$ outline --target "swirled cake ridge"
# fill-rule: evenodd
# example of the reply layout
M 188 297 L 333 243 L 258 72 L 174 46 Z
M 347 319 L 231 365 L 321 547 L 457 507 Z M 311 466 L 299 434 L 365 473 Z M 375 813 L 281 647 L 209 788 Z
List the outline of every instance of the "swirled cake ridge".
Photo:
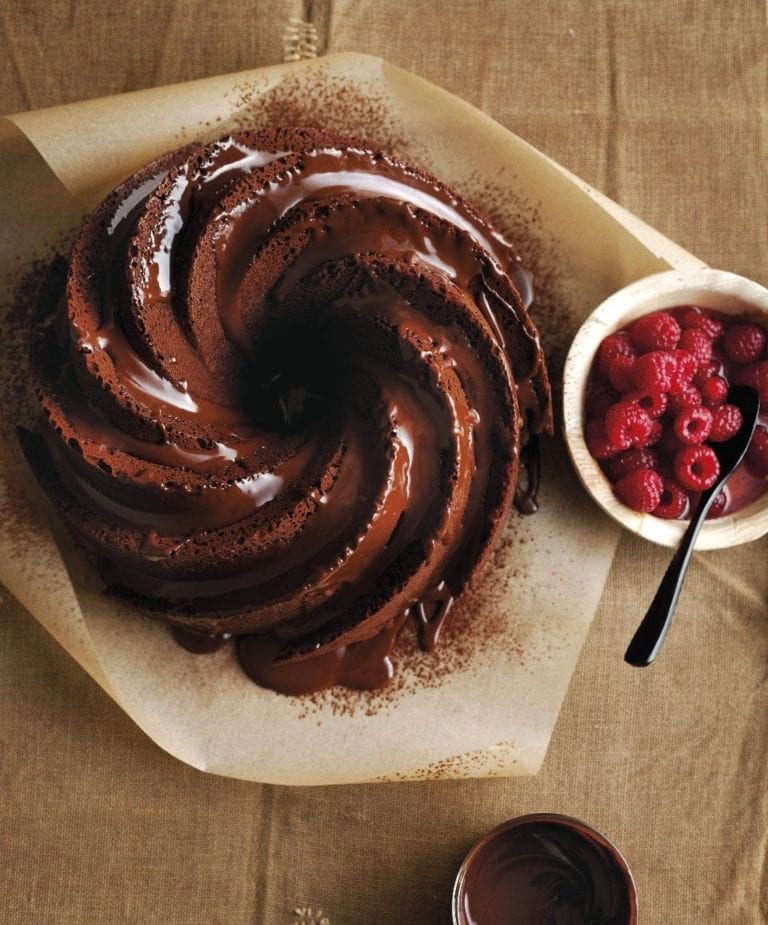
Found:
M 520 476 L 521 453 L 551 422 L 549 388 L 538 335 L 529 317 L 530 279 L 512 245 L 455 192 L 425 172 L 357 140 L 319 131 L 289 128 L 234 135 L 210 145 L 193 145 L 162 157 L 124 182 L 88 217 L 73 250 L 59 300 L 47 305 L 31 351 L 34 379 L 43 415 L 39 431 L 23 439 L 30 463 L 70 528 L 96 561 L 110 591 L 174 626 L 189 648 L 208 649 L 230 633 L 238 637 L 241 663 L 260 683 L 291 693 L 340 683 L 364 688 L 384 684 L 389 676 L 388 648 L 408 614 L 420 620 L 426 645 L 453 601 L 485 559 L 504 522 Z

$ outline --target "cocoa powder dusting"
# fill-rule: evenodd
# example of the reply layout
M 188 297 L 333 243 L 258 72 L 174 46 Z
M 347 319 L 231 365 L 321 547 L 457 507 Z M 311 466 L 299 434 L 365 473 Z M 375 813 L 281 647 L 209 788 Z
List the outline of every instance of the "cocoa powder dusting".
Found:
M 363 94 L 355 82 L 339 75 L 321 74 L 316 82 L 308 82 L 305 77 L 288 73 L 273 87 L 264 92 L 264 87 L 257 82 L 240 84 L 229 97 L 228 102 L 235 111 L 224 124 L 233 130 L 262 128 L 272 125 L 297 125 L 337 131 L 346 134 L 352 133 L 375 142 L 394 154 L 403 154 L 403 140 L 396 128 L 396 121 L 390 105 L 383 94 L 373 89 Z
M 48 257 L 35 260 L 26 268 L 9 275 L 3 282 L 2 290 L 10 295 L 0 307 L 4 335 L 0 342 L 0 366 L 2 373 L 0 380 L 0 424 L 7 447 L 15 458 L 9 461 L 9 466 L 19 465 L 19 472 L 25 472 L 18 446 L 16 427 L 31 426 L 37 414 L 36 402 L 30 387 L 28 371 L 28 354 L 30 333 L 41 295 L 44 291 L 57 258 L 54 252 Z M 3 486 L 3 492 L 0 498 L 0 518 L 5 536 L 11 541 L 9 546 L 24 574 L 19 576 L 22 581 L 44 582 L 45 577 L 38 572 L 28 574 L 29 549 L 37 542 L 30 520 L 28 499 L 19 492 L 11 470 Z
M 29 426 L 37 413 L 37 407 L 31 392 L 28 365 L 30 335 L 41 296 L 49 279 L 56 260 L 56 252 L 52 252 L 48 257 L 35 260 L 26 268 L 6 279 L 2 290 L 11 294 L 8 300 L 0 306 L 3 328 L 3 337 L 0 341 L 0 362 L 3 372 L 0 382 L 0 399 L 3 403 L 0 418 L 4 434 L 11 444 L 15 444 L 15 428 L 20 425 Z

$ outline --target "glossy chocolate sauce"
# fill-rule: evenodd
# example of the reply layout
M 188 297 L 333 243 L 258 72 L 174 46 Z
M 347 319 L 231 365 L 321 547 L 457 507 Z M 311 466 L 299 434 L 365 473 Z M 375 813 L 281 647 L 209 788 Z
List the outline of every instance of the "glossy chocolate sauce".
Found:
M 173 626 L 172 630 L 173 638 L 186 650 L 194 654 L 210 654 L 223 648 L 231 637 L 227 634 L 207 634 L 186 630 L 180 626 Z
M 520 481 L 521 452 L 551 421 L 549 390 L 538 336 L 528 316 L 532 283 L 512 246 L 454 192 L 416 168 L 321 132 L 280 130 L 239 136 L 173 153 L 150 165 L 117 189 L 87 221 L 72 254 L 66 291 L 56 308 L 56 324 L 42 324 L 32 358 L 44 421 L 30 461 L 77 536 L 93 554 L 110 590 L 183 629 L 180 642 L 198 652 L 225 634 L 237 634 L 240 662 L 260 684 L 291 692 L 337 684 L 379 687 L 391 673 L 389 654 L 403 620 L 415 620 L 425 650 L 434 647 L 449 607 L 489 552 Z M 536 469 L 530 465 L 517 499 L 520 510 L 535 510 Z
M 539 815 L 513 820 L 491 833 L 467 858 L 458 879 L 454 897 L 454 922 L 458 925 L 579 925 L 636 925 L 636 898 L 631 876 L 622 857 L 605 838 L 585 824 L 565 817 Z
M 394 645 L 405 618 L 404 614 L 394 624 L 378 631 L 373 637 L 356 643 L 335 647 L 316 655 L 311 654 L 305 658 L 288 660 L 281 658 L 282 644 L 276 636 L 245 635 L 237 638 L 237 652 L 240 663 L 248 677 L 260 685 L 284 694 L 297 695 L 317 692 L 336 686 L 362 690 L 376 690 L 388 685 L 395 673 L 391 657 Z

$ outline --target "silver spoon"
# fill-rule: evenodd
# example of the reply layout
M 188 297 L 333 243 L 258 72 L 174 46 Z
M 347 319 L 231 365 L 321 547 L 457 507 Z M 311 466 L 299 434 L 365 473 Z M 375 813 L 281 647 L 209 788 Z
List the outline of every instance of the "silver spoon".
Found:
M 656 593 L 625 654 L 625 662 L 636 667 L 645 667 L 651 664 L 658 654 L 670 626 L 699 530 L 711 506 L 720 490 L 744 457 L 756 425 L 759 408 L 759 395 L 753 388 L 746 386 L 732 386 L 729 391 L 727 401 L 737 406 L 742 414 L 743 421 L 738 433 L 728 440 L 712 446 L 720 464 L 720 473 L 714 485 L 702 494 L 678 549 L 672 559 Z

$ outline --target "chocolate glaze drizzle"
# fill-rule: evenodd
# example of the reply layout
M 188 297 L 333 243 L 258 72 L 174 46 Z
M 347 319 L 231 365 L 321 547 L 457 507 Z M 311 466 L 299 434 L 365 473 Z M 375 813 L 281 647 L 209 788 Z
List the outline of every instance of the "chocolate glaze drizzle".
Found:
M 74 531 L 95 557 L 110 590 L 174 625 L 177 640 L 193 651 L 210 651 L 224 635 L 237 634 L 240 663 L 257 682 L 292 694 L 328 686 L 377 687 L 391 676 L 390 650 L 405 619 L 416 620 L 424 649 L 433 648 L 450 605 L 483 560 L 498 533 L 519 480 L 521 449 L 552 422 L 548 385 L 537 333 L 528 316 L 532 282 L 511 245 L 454 192 L 418 169 L 355 142 L 320 132 L 291 129 L 241 135 L 171 153 L 127 180 L 88 218 L 72 253 L 65 292 L 47 304 L 33 349 L 33 367 L 44 420 L 38 433 L 23 440 L 33 467 Z M 530 474 L 519 507 L 535 510 L 536 478 Z

